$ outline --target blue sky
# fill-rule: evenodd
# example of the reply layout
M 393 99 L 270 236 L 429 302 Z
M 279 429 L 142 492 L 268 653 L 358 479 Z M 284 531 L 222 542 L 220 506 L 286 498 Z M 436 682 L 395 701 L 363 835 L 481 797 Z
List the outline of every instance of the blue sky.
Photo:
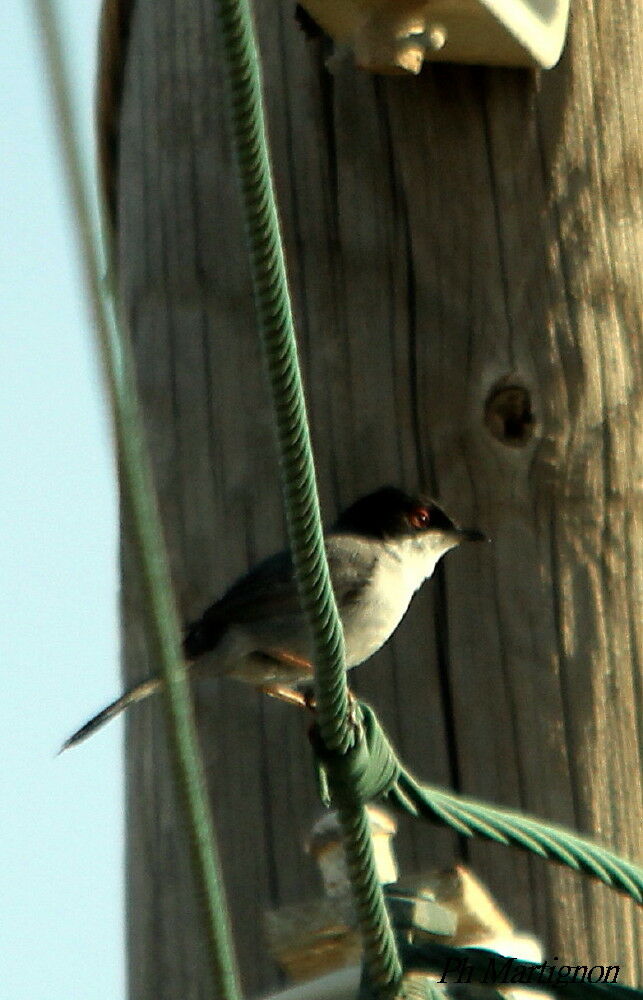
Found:
M 122 724 L 117 722 L 75 751 L 56 758 L 59 743 L 90 714 L 118 692 L 117 545 L 116 484 L 109 429 L 90 321 L 82 290 L 72 220 L 65 193 L 30 4 L 22 0 L 3 0 L 0 16 L 0 106 L 3 139 L 0 172 L 3 209 L 0 224 L 0 292 L 3 304 L 0 337 L 0 475 L 2 479 L 0 514 L 0 759 L 0 898 L 3 904 L 0 925 L 0 1000 L 120 1000 L 124 997 Z M 92 158 L 92 110 L 97 0 L 65 0 L 61 5 L 87 164 Z

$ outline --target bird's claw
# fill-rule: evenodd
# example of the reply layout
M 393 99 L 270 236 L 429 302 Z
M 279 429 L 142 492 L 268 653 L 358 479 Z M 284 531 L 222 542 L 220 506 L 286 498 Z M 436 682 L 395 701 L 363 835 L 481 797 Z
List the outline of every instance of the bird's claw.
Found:
M 361 725 L 359 714 L 359 700 L 349 687 L 347 690 L 348 704 L 348 722 L 356 738 L 359 734 Z

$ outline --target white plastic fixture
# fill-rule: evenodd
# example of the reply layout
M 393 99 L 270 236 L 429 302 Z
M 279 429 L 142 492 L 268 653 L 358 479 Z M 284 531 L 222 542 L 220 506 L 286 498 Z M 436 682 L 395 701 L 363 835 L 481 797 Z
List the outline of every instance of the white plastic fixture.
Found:
M 552 68 L 560 57 L 565 40 L 569 11 L 569 0 L 304 0 L 303 6 L 340 47 L 353 49 L 358 65 L 373 72 L 394 73 L 405 72 L 418 73 L 424 60 L 494 65 Z
M 569 12 L 569 0 L 439 0 L 428 5 L 426 9 L 432 20 L 440 20 L 438 8 L 443 7 L 447 39 L 445 46 L 431 58 L 448 58 L 447 49 L 451 45 L 451 61 L 478 62 L 493 64 L 539 66 L 546 69 L 554 66 L 559 60 L 565 41 Z

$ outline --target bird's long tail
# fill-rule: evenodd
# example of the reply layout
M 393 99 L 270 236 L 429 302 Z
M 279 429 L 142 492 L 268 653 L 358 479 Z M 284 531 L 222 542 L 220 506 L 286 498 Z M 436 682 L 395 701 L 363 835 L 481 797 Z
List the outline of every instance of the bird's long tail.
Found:
M 59 752 L 60 753 L 81 742 L 89 736 L 104 724 L 117 715 L 130 705 L 142 700 L 162 689 L 163 681 L 161 677 L 153 677 L 137 684 L 126 691 L 118 698 L 94 716 L 64 742 Z

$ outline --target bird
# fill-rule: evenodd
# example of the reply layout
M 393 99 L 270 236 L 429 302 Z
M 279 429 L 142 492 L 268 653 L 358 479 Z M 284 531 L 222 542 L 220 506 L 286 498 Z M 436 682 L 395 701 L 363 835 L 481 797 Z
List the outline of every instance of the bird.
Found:
M 411 495 L 396 486 L 384 486 L 364 496 L 344 510 L 324 538 L 332 586 L 343 629 L 347 670 L 369 659 L 387 641 L 402 620 L 416 591 L 430 577 L 442 556 L 462 542 L 486 540 L 482 531 L 459 528 L 435 501 L 423 495 Z M 184 630 L 182 650 L 191 672 L 234 677 L 283 700 L 311 705 L 308 694 L 314 678 L 312 639 L 308 622 L 300 605 L 290 551 L 283 551 L 269 557 L 246 573 Z M 62 751 L 77 744 L 124 709 L 160 690 L 164 681 L 158 675 L 136 684 L 87 722 L 63 744 Z

